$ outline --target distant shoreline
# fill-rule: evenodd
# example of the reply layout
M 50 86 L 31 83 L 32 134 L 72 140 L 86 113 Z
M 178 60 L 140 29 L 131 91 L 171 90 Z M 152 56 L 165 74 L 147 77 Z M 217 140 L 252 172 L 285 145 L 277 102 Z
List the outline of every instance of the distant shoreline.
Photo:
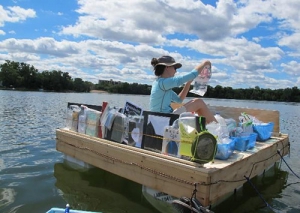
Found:
M 90 93 L 109 93 L 107 91 L 101 90 L 91 90 Z
M 0 90 L 4 90 L 19 91 L 32 91 L 47 92 L 55 92 L 52 90 L 53 91 L 49 90 L 45 90 L 41 89 L 36 90 L 35 88 L 35 90 L 31 90 L 24 88 L 0 88 Z M 90 90 L 90 93 L 108 93 L 107 91 L 103 90 Z M 69 90 L 71 91 L 62 91 L 65 92 L 75 92 L 73 91 Z

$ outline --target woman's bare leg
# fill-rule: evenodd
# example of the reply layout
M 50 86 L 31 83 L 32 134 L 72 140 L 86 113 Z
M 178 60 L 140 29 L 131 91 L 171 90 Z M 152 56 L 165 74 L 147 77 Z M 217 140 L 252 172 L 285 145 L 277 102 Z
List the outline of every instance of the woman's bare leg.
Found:
M 206 122 L 207 124 L 213 122 L 213 121 L 217 122 L 213 114 L 208 108 L 204 101 L 202 99 L 198 98 L 196 98 L 184 104 L 185 107 L 188 112 L 195 112 L 200 116 L 204 116 L 206 118 Z

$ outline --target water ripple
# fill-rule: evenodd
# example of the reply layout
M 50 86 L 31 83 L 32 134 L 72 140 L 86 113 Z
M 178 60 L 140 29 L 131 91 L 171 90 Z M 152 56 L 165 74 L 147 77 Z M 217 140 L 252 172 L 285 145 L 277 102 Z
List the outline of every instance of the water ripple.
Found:
M 63 155 L 55 149 L 55 130 L 64 126 L 67 102 L 72 102 L 101 105 L 103 100 L 121 108 L 127 100 L 135 103 L 148 110 L 149 96 L 119 95 L 114 94 L 54 93 L 6 91 L 0 91 L 0 194 L 0 212 L 16 213 L 39 212 L 45 212 L 53 206 L 64 206 L 67 200 L 81 208 L 100 210 L 104 209 L 108 212 L 120 212 L 131 208 L 135 210 L 131 212 L 157 212 L 141 199 L 141 190 L 137 192 L 132 189 L 140 187 L 122 178 L 118 178 L 100 170 L 84 172 L 74 171 L 62 164 Z M 234 106 L 278 110 L 280 114 L 280 126 L 281 132 L 289 134 L 291 145 L 291 158 L 285 158 L 296 174 L 300 175 L 300 167 L 298 163 L 300 151 L 299 127 L 300 123 L 300 103 L 287 103 L 216 99 L 204 99 L 209 105 Z M 270 178 L 265 178 L 258 182 L 261 191 L 273 207 L 283 212 L 300 212 L 300 188 L 299 179 L 290 172 L 283 163 L 280 169 Z M 220 212 L 246 212 L 265 212 L 269 210 L 262 207 L 260 199 L 249 190 L 242 197 L 224 206 Z M 107 204 L 102 202 L 111 202 Z

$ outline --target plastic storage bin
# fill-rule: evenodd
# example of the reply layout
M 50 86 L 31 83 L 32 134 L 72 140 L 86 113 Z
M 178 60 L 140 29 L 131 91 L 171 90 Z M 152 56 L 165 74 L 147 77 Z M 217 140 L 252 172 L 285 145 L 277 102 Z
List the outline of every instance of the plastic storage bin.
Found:
M 256 141 L 257 135 L 256 133 L 252 133 L 247 136 L 233 137 L 236 138 L 235 149 L 239 151 L 247 151 L 245 150 L 250 149 L 254 148 Z
M 249 141 L 247 147 L 247 149 L 253 149 L 255 146 L 257 137 L 257 133 L 251 133 L 249 136 Z
M 260 141 L 264 141 L 268 140 L 271 136 L 273 131 L 274 125 L 273 121 L 268 123 L 257 124 L 253 124 L 253 129 L 255 133 L 256 131 L 257 135 L 257 140 Z
M 231 142 L 227 143 L 218 143 L 217 146 L 217 152 L 215 158 L 218 159 L 223 160 L 227 160 L 233 152 L 235 148 L 235 144 L 237 140 L 237 138 L 231 138 Z

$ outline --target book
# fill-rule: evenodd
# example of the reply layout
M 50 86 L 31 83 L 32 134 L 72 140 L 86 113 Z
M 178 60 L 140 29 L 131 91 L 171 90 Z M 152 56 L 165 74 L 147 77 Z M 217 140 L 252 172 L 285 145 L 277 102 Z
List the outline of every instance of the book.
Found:
M 135 104 L 132 103 L 128 101 L 127 100 L 123 109 L 123 112 L 121 112 L 127 116 L 127 117 L 138 116 L 142 116 L 143 112 L 143 109 Z

